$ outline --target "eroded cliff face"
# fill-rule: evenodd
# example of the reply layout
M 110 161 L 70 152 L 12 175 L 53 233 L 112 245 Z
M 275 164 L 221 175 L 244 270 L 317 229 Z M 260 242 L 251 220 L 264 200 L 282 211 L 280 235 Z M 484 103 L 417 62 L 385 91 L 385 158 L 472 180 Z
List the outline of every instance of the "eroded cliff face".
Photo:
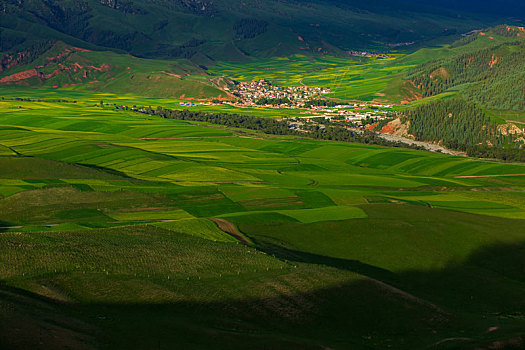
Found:
M 60 77 L 61 86 L 86 83 L 93 83 L 96 79 L 96 75 L 102 73 L 107 73 L 111 71 L 112 66 L 106 63 L 96 64 L 88 59 L 77 54 L 89 52 L 89 50 L 79 48 L 67 45 L 63 43 L 56 43 L 47 51 L 38 57 L 34 57 L 35 53 L 27 50 L 14 54 L 7 54 L 2 57 L 0 75 L 0 84 L 5 85 L 17 84 L 22 85 L 29 84 L 31 79 L 37 79 L 42 83 L 54 77 Z M 17 66 L 25 68 L 24 70 L 16 70 Z

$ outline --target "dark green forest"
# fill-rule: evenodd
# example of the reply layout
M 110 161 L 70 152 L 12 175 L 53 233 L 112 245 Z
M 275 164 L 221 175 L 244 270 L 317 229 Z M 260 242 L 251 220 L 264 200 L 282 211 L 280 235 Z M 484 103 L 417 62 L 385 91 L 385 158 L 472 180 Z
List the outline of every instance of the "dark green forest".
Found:
M 404 112 L 402 118 L 404 122 L 409 122 L 409 133 L 415 136 L 416 140 L 431 142 L 439 142 L 448 148 L 466 152 L 470 156 L 486 158 L 494 158 L 509 161 L 525 161 L 525 149 L 521 149 L 522 143 L 515 142 L 516 135 L 512 134 L 504 135 L 493 121 L 486 115 L 484 111 L 471 102 L 465 101 L 460 98 L 451 98 L 421 105 L 411 110 Z

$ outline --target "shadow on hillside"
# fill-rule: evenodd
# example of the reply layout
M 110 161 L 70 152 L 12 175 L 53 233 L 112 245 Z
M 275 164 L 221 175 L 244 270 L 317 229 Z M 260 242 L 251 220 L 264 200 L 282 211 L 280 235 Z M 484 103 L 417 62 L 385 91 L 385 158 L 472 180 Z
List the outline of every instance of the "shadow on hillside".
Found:
M 290 249 L 269 243 L 265 242 L 259 242 L 252 238 L 251 237 L 258 249 L 281 260 L 287 261 L 307 263 L 328 266 L 349 271 L 387 282 L 392 282 L 397 280 L 397 275 L 391 271 L 367 264 L 357 260 L 342 259 L 305 252 Z
M 74 163 L 74 165 L 85 167 L 100 171 L 109 174 L 113 176 L 119 177 L 123 179 L 141 181 L 131 176 L 130 176 L 123 172 L 115 169 L 110 168 L 92 164 L 80 163 Z
M 0 306 L 11 311 L 0 316 L 0 348 L 26 348 L 39 344 L 38 349 L 49 349 L 67 346 L 75 348 L 166 349 L 334 349 L 423 349 L 522 349 L 525 344 L 525 243 L 487 247 L 476 251 L 466 262 L 437 271 L 410 271 L 397 274 L 355 261 L 331 258 L 270 246 L 265 247 L 266 251 L 290 262 L 324 265 L 360 273 L 385 282 L 394 281 L 394 287 L 368 279 L 363 279 L 304 292 L 292 282 L 281 284 L 259 278 L 239 282 L 214 279 L 208 282 L 192 281 L 197 295 L 234 297 L 237 283 L 247 283 L 261 289 L 283 288 L 284 292 L 267 298 L 229 300 L 218 302 L 183 302 L 178 292 L 178 284 L 147 280 L 137 284 L 127 284 L 125 279 L 108 279 L 97 281 L 104 290 L 105 284 L 123 283 L 127 286 L 135 286 L 137 296 L 145 293 L 141 286 L 154 285 L 157 290 L 164 288 L 174 296 L 174 302 L 157 304 L 145 303 L 128 304 L 116 303 L 63 303 L 6 285 L 0 286 Z

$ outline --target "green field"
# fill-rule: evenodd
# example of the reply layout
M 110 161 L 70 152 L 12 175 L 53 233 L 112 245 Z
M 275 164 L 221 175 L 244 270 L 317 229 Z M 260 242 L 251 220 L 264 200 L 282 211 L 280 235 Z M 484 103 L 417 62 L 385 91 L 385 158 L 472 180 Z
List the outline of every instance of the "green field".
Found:
M 44 348 L 132 348 L 317 349 L 446 349 L 488 347 L 494 342 L 523 337 L 524 317 L 525 165 L 493 162 L 413 150 L 275 136 L 195 122 L 163 119 L 109 106 L 124 104 L 175 106 L 178 102 L 126 96 L 84 94 L 70 89 L 60 95 L 77 103 L 0 101 L 0 304 L 0 346 L 27 347 L 37 342 Z M 59 90 L 2 92 L 4 97 L 51 99 Z M 254 243 L 244 244 L 215 223 L 222 221 Z
M 411 62 L 405 63 L 401 58 L 405 55 L 398 54 L 388 59 L 366 58 L 352 58 L 354 59 L 331 57 L 314 58 L 301 55 L 295 55 L 291 57 L 278 57 L 267 59 L 259 59 L 245 63 L 238 63 L 222 62 L 209 70 L 213 74 L 247 82 L 254 80 L 266 79 L 277 85 L 284 86 L 300 86 L 301 84 L 314 87 L 330 88 L 332 92 L 325 96 L 343 100 L 357 100 L 364 101 L 385 97 L 399 102 L 403 97 L 400 90 L 402 84 L 401 77 L 415 64 Z

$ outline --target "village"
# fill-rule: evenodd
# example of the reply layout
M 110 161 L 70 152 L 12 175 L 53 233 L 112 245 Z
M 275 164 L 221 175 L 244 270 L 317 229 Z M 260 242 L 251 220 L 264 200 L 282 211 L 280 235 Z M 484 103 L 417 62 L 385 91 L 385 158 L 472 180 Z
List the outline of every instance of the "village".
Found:
M 285 106 L 299 108 L 305 107 L 309 101 L 321 98 L 323 94 L 331 93 L 330 89 L 326 88 L 304 86 L 295 86 L 283 87 L 275 85 L 264 79 L 248 82 L 236 82 L 232 89 L 232 93 L 239 98 L 237 104 L 242 105 L 255 106 L 253 105 L 276 106 L 282 107 Z
M 391 104 L 384 104 L 360 102 L 340 104 L 332 100 L 327 99 L 325 95 L 333 92 L 328 88 L 304 86 L 295 86 L 283 87 L 275 85 L 264 79 L 248 82 L 236 82 L 228 91 L 238 98 L 234 101 L 216 101 L 200 103 L 181 103 L 182 106 L 189 107 L 200 105 L 217 105 L 226 104 L 240 108 L 254 108 L 299 109 L 304 116 L 289 118 L 293 128 L 299 125 L 320 125 L 331 124 L 346 125 L 354 127 L 363 127 L 372 123 L 391 118 L 393 114 Z

